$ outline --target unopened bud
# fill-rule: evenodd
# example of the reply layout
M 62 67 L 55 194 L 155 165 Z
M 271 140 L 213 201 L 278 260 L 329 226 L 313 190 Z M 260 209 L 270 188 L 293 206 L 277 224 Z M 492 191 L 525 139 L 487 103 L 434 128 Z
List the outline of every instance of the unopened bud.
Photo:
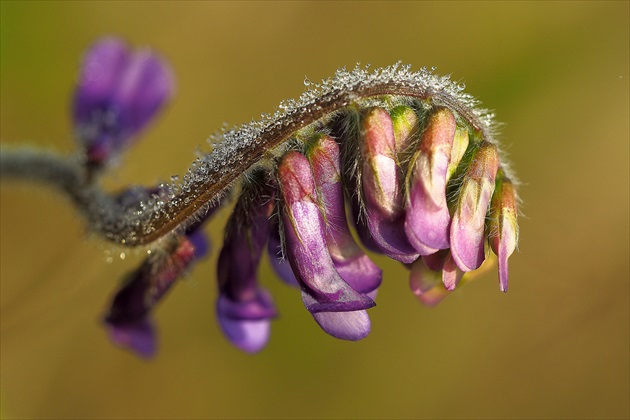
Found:
M 492 249 L 498 258 L 498 267 L 500 284 L 500 288 L 503 292 L 507 292 L 508 284 L 508 259 L 517 247 L 519 232 L 517 218 L 517 200 L 515 188 L 511 181 L 506 178 L 497 181 L 496 188 L 492 199 L 491 208 L 491 217 L 489 225 L 490 235 L 489 242 Z
M 460 190 L 450 230 L 451 252 L 458 267 L 463 271 L 470 271 L 478 268 L 484 260 L 484 252 L 485 218 L 495 186 L 495 179 L 498 168 L 499 159 L 496 146 L 484 141 L 476 152 L 471 162 L 466 170 Z

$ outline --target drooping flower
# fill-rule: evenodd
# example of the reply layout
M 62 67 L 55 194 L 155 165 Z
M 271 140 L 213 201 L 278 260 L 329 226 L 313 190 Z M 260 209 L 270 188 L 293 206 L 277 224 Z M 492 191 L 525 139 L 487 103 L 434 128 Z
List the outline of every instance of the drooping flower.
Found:
M 382 108 L 377 107 L 367 110 L 362 118 L 359 142 L 362 162 L 361 179 L 362 192 L 364 199 L 367 226 L 372 239 L 383 254 L 404 263 L 412 263 L 420 254 L 410 245 L 404 230 L 405 213 L 403 200 L 404 192 L 402 187 L 403 181 L 397 161 L 395 140 L 392 120 L 388 112 Z
M 287 250 L 287 256 L 301 288 L 303 303 L 324 330 L 335 337 L 351 340 L 361 339 L 369 333 L 370 323 L 365 310 L 375 305 L 372 299 L 356 291 L 340 277 L 326 245 L 324 222 L 317 202 L 315 184 L 312 171 L 307 158 L 298 152 L 292 151 L 285 154 L 278 166 L 278 178 L 282 202 L 281 211 Z
M 329 135 L 315 136 L 307 152 L 311 164 L 317 193 L 317 199 L 324 218 L 325 226 L 324 232 L 328 251 L 341 278 L 349 284 L 352 288 L 373 298 L 382 278 L 382 271 L 378 268 L 353 239 L 346 220 L 343 188 L 341 177 L 339 146 Z
M 109 310 L 104 319 L 112 340 L 117 344 L 133 351 L 143 357 L 150 357 L 155 354 L 157 343 L 155 328 L 150 313 L 188 268 L 194 260 L 202 257 L 208 248 L 207 242 L 201 231 L 195 231 L 188 235 L 184 235 L 172 241 L 171 245 L 163 252 L 150 255 L 138 269 L 129 275 L 111 301 Z
M 161 107 L 173 94 L 174 84 L 170 69 L 164 60 L 148 49 L 131 51 L 123 41 L 113 38 L 105 38 L 92 46 L 84 58 L 74 96 L 72 116 L 78 141 L 85 151 L 88 162 L 95 167 L 103 166 L 131 144 L 137 134 L 146 126 Z
M 248 183 L 244 186 L 233 212 L 227 224 L 223 247 L 218 259 L 218 271 L 219 295 L 217 303 L 217 314 L 222 331 L 232 343 L 244 351 L 252 353 L 259 351 L 266 345 L 269 337 L 271 319 L 277 315 L 269 292 L 259 286 L 257 272 L 260 259 L 269 235 L 269 219 L 274 208 L 274 193 L 265 182 L 265 175 L 259 172 L 253 175 Z
M 417 151 L 413 157 L 410 172 L 410 183 L 405 224 L 406 234 L 412 244 L 421 255 L 427 255 L 449 247 L 449 229 L 451 219 L 446 197 L 447 172 L 451 158 L 451 154 L 456 128 L 456 122 L 453 113 L 445 108 L 440 108 L 429 116 L 425 129 L 421 137 Z

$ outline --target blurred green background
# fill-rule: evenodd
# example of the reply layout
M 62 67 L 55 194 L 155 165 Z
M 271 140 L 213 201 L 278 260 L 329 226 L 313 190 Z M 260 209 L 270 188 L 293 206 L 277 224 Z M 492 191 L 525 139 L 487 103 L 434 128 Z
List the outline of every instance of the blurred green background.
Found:
M 122 251 L 86 234 L 84 223 L 67 201 L 45 188 L 23 183 L 1 183 L 1 410 L 3 418 L 319 418 L 407 418 L 500 417 L 627 418 L 629 414 L 629 105 L 629 2 L 264 3 L 166 2 L 1 2 L 1 139 L 4 144 L 25 143 L 72 152 L 69 100 L 83 50 L 101 35 L 120 35 L 135 45 L 150 45 L 170 60 L 177 77 L 177 97 L 106 182 L 111 189 L 131 183 L 153 184 L 185 171 L 199 145 L 225 121 L 236 125 L 273 110 L 280 100 L 300 96 L 305 75 L 315 81 L 332 75 L 336 68 L 361 63 L 379 67 L 400 60 L 415 67 L 437 66 L 439 74 L 450 73 L 505 122 L 501 135 L 523 184 L 520 252 L 510 259 L 510 293 L 499 293 L 495 270 L 454 293 L 436 309 L 423 308 L 408 290 L 406 270 L 396 263 L 375 256 L 386 272 L 377 307 L 369 311 L 374 325 L 370 337 L 358 343 L 336 341 L 321 331 L 304 309 L 298 294 L 274 279 L 265 260 L 261 279 L 272 291 L 282 316 L 274 323 L 269 347 L 255 357 L 237 351 L 221 336 L 214 315 L 216 257 L 227 212 L 220 213 L 208 230 L 214 241 L 213 256 L 198 265 L 157 310 L 161 348 L 157 359 L 147 363 L 110 345 L 98 321 L 121 276 L 141 262 L 141 255 L 117 256 Z

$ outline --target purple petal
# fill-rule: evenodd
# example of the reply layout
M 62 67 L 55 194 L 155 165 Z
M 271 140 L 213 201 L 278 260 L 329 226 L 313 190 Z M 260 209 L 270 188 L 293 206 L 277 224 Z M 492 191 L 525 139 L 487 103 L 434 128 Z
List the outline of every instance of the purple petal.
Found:
M 408 241 L 405 233 L 402 185 L 402 179 L 397 161 L 395 140 L 392 121 L 387 111 L 381 108 L 372 108 L 364 116 L 362 122 L 360 143 L 361 147 L 362 167 L 361 182 L 366 211 L 367 226 L 372 238 L 383 253 L 389 257 L 405 263 L 410 263 L 417 259 L 418 254 Z
M 271 322 L 269 319 L 251 320 L 235 320 L 219 316 L 219 323 L 223 332 L 232 344 L 238 348 L 248 353 L 256 353 L 263 349 L 266 345 L 270 336 L 270 326 Z
M 73 118 L 78 139 L 86 149 L 88 158 L 91 163 L 101 164 L 110 159 L 130 143 L 130 139 L 146 126 L 165 101 L 172 96 L 174 88 L 173 78 L 169 66 L 160 58 L 146 49 L 132 54 L 121 40 L 113 39 L 105 39 L 94 45 L 86 54 L 74 97 Z
M 323 220 L 315 196 L 315 186 L 310 166 L 306 157 L 297 152 L 287 152 L 278 168 L 278 175 L 283 202 L 282 215 L 288 258 L 294 273 L 300 284 L 304 303 L 311 313 L 322 312 L 353 311 L 370 308 L 375 305 L 371 299 L 353 289 L 339 276 L 326 246 Z
M 410 274 L 409 282 L 410 288 L 420 302 L 427 306 L 434 307 L 451 293 L 444 288 L 441 271 L 430 270 L 426 265 L 421 257 L 412 264 Z
M 261 350 L 268 340 L 270 328 L 270 319 L 277 315 L 270 295 L 258 285 L 257 271 L 261 256 L 269 235 L 269 218 L 274 206 L 273 193 L 270 188 L 262 187 L 256 182 L 244 185 L 239 199 L 227 224 L 224 242 L 218 261 L 218 268 L 219 297 L 217 301 L 217 314 L 220 325 L 224 333 L 233 344 L 247 352 L 255 352 Z M 252 173 L 252 179 L 260 180 L 266 186 L 263 172 Z
M 363 339 L 369 334 L 371 326 L 369 317 L 366 310 L 342 312 L 324 312 L 314 313 L 313 316 L 316 321 L 324 331 L 334 337 L 341 339 L 355 341 Z
M 449 250 L 441 250 L 433 254 L 422 256 L 423 261 L 427 267 L 434 271 L 440 271 L 443 269 L 445 261 L 449 253 Z
M 270 296 L 268 292 L 260 289 L 255 298 L 248 302 L 243 301 L 237 302 L 233 301 L 226 296 L 220 294 L 217 304 L 217 313 L 220 326 L 223 332 L 232 344 L 245 351 L 250 353 L 254 353 L 262 350 L 268 341 L 270 333 L 270 319 L 276 316 L 276 311 Z
M 198 228 L 193 231 L 186 234 L 194 249 L 194 255 L 195 259 L 199 259 L 207 255 L 211 246 L 207 237 L 201 228 Z
M 222 249 L 219 256 L 217 267 L 219 287 L 220 291 L 235 302 L 251 300 L 258 290 L 258 281 L 257 272 L 261 256 L 269 235 L 269 219 L 274 207 L 273 193 L 270 188 L 260 189 L 257 183 L 252 185 L 245 185 L 231 216 L 227 223 L 225 237 Z M 262 173 L 254 176 L 265 177 Z
M 154 253 L 134 272 L 129 275 L 127 279 L 112 300 L 109 311 L 105 319 L 108 324 L 116 326 L 134 324 L 144 319 L 194 260 L 195 249 L 187 238 L 181 236 L 178 243 L 174 245 L 170 253 Z
M 310 160 L 317 190 L 318 203 L 323 210 L 326 221 L 325 238 L 329 253 L 339 274 L 352 288 L 361 293 L 371 293 L 379 287 L 382 277 L 382 272 L 356 243 L 353 238 L 348 226 L 346 217 L 342 182 L 340 172 L 339 147 L 335 141 L 329 136 L 322 136 L 316 140 L 309 150 L 308 156 Z
M 151 358 L 156 354 L 157 344 L 155 329 L 153 323 L 148 319 L 143 319 L 135 323 L 115 325 L 108 324 L 107 327 L 109 331 L 110 339 L 117 345 L 130 350 L 144 358 Z
M 104 109 L 110 103 L 110 99 L 117 86 L 120 76 L 127 64 L 130 55 L 126 44 L 120 40 L 112 38 L 105 38 L 92 46 L 86 53 L 84 57 L 73 103 L 73 116 L 75 124 L 84 124 L 90 122 L 94 111 L 100 109 Z
M 112 94 L 112 102 L 120 109 L 121 127 L 125 137 L 131 137 L 145 127 L 159 109 L 174 94 L 174 79 L 168 65 L 159 57 L 149 50 L 145 49 L 137 52 L 131 56 L 115 90 Z
M 492 194 L 494 190 L 495 178 L 498 167 L 498 158 L 496 147 L 490 144 L 486 143 L 477 151 L 466 173 L 460 190 L 458 202 L 452 221 L 450 235 L 452 255 L 459 268 L 463 271 L 470 271 L 478 268 L 485 259 L 484 249 L 485 219 Z
M 461 280 L 464 274 L 457 266 L 453 258 L 451 253 L 449 252 L 446 257 L 442 270 L 442 281 L 444 285 L 445 289 L 450 291 L 454 290 Z
M 426 255 L 426 250 L 445 249 L 449 247 L 449 234 L 450 216 L 446 198 L 446 179 L 456 127 L 455 117 L 448 109 L 441 109 L 430 116 L 416 155 L 412 158 L 410 189 L 406 212 L 405 229 L 409 240 L 421 255 Z
M 375 210 L 393 218 L 402 212 L 402 193 L 396 156 L 396 148 L 392 121 L 387 111 L 381 108 L 371 108 L 364 116 L 362 122 L 361 142 L 362 168 L 362 183 L 366 204 Z
M 236 301 L 231 299 L 221 292 L 217 302 L 217 313 L 221 316 L 235 320 L 254 320 L 274 318 L 277 314 L 271 295 L 264 288 L 259 288 L 253 292 L 251 297 L 247 300 Z
M 282 257 L 282 250 L 281 241 L 278 224 L 273 224 L 270 229 L 270 235 L 268 241 L 268 254 L 270 263 L 276 274 L 279 277 L 287 284 L 294 287 L 298 287 L 299 284 L 288 261 Z

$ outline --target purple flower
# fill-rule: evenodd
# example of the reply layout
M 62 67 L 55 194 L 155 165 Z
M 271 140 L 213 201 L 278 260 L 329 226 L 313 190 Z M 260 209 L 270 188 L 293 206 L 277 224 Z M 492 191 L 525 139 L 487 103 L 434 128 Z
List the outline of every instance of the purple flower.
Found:
M 155 328 L 150 318 L 150 313 L 157 304 L 196 258 L 201 256 L 201 251 L 207 247 L 201 233 L 197 231 L 190 240 L 186 235 L 174 240 L 166 252 L 153 254 L 147 258 L 143 264 L 137 270 L 130 274 L 112 300 L 109 311 L 105 317 L 104 321 L 109 331 L 111 339 L 117 344 L 128 348 L 143 357 L 150 357 L 154 355 L 156 348 Z
M 106 38 L 93 45 L 86 54 L 83 61 L 73 103 L 73 120 L 78 140 L 86 151 L 88 162 L 95 166 L 102 166 L 116 156 L 132 142 L 134 136 L 144 128 L 161 107 L 173 94 L 174 84 L 170 69 L 162 59 L 147 48 L 133 52 L 120 40 L 112 38 Z
M 280 163 L 277 170 L 282 202 L 281 211 L 285 237 L 287 255 L 294 273 L 300 284 L 304 304 L 325 331 L 338 338 L 356 340 L 365 337 L 369 332 L 370 325 L 365 313 L 350 314 L 346 313 L 362 311 L 375 305 L 371 298 L 356 291 L 342 279 L 336 269 L 327 247 L 325 237 L 325 226 L 318 203 L 313 175 L 307 157 L 297 152 L 293 151 L 285 154 Z
M 327 247 L 336 269 L 339 274 L 353 289 L 374 298 L 382 277 L 382 272 L 370 259 L 354 240 L 349 229 L 346 219 L 342 180 L 341 182 L 339 147 L 335 141 L 329 136 L 324 135 L 316 138 L 310 146 L 307 155 L 310 160 L 316 187 L 318 203 L 323 212 L 325 227 L 324 231 Z
M 264 186 L 258 190 L 246 184 L 227 225 L 223 247 L 219 256 L 218 267 L 219 297 L 217 303 L 217 313 L 220 325 L 225 335 L 234 345 L 247 352 L 252 353 L 260 351 L 267 343 L 270 332 L 270 321 L 277 314 L 269 293 L 258 285 L 257 271 L 261 256 L 269 235 L 269 219 L 274 207 L 273 192 Z M 258 177 L 253 175 L 250 182 L 257 182 Z
M 412 263 L 418 256 L 417 251 L 410 245 L 404 230 L 403 185 L 396 154 L 396 144 L 393 127 L 392 120 L 387 111 L 382 108 L 371 108 L 365 114 L 361 122 L 361 130 L 360 143 L 362 163 L 361 174 L 361 183 L 365 206 L 367 226 L 372 239 L 384 254 L 403 263 Z
M 405 230 L 410 242 L 421 255 L 431 254 L 440 249 L 449 249 L 449 238 L 450 216 L 446 196 L 446 180 L 456 128 L 456 122 L 453 113 L 447 109 L 441 108 L 428 117 L 427 125 L 421 137 L 419 147 L 412 160 L 410 171 L 410 191 L 406 209 Z

